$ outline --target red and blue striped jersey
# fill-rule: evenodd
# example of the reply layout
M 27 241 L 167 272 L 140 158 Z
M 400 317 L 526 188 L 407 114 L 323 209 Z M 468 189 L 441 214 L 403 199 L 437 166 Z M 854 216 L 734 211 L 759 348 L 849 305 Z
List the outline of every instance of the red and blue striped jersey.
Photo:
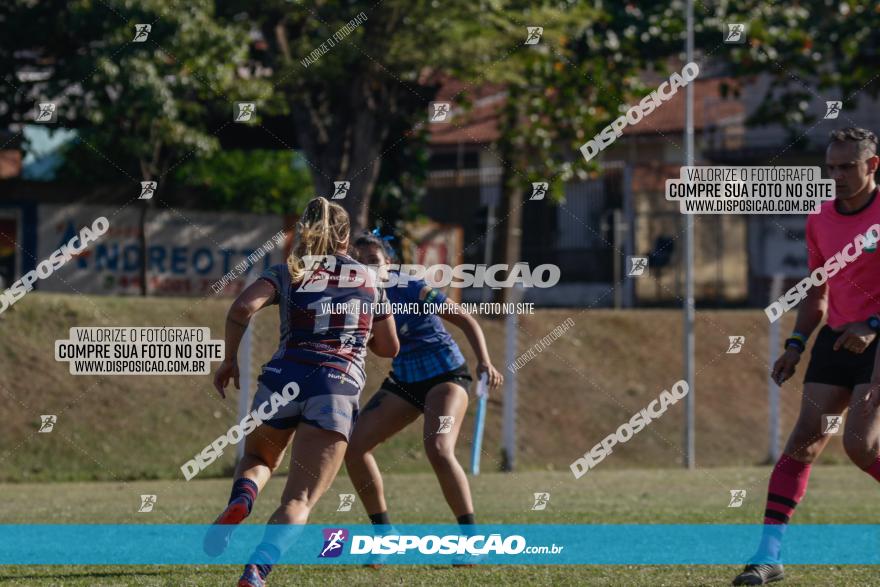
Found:
M 280 345 L 272 359 L 329 367 L 347 373 L 362 387 L 366 380 L 364 365 L 368 341 L 373 323 L 390 318 L 386 294 L 383 289 L 375 285 L 375 279 L 362 279 L 358 282 L 351 279 L 353 275 L 366 276 L 370 269 L 345 255 L 326 256 L 326 263 L 294 284 L 288 268 L 285 264 L 273 265 L 260 276 L 275 288 L 276 294 L 273 303 L 279 304 L 280 320 Z

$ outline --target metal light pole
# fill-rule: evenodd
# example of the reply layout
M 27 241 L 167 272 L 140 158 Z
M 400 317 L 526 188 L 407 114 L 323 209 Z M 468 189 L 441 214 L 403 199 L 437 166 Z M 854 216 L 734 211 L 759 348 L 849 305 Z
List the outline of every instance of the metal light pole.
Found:
M 771 463 L 778 461 L 781 455 L 779 410 L 780 402 L 780 389 L 771 376 L 768 380 L 769 426 L 769 439 L 768 458 Z M 771 322 L 768 340 L 768 364 L 772 365 L 779 348 L 780 328 L 780 321 Z M 778 273 L 772 277 L 770 303 L 776 300 L 781 296 L 784 282 L 784 274 Z
M 684 438 L 684 466 L 689 469 L 695 469 L 695 425 L 694 350 L 695 346 L 694 327 L 694 291 L 693 276 L 694 254 L 693 246 L 694 232 L 694 218 L 692 214 L 684 214 L 685 228 L 684 250 L 685 278 L 685 293 L 683 323 L 684 378 L 690 389 L 685 399 L 686 415 Z M 694 166 L 693 91 L 695 86 L 690 82 L 686 87 L 685 118 L 685 165 Z M 687 63 L 693 62 L 694 44 L 693 0 L 687 0 L 687 16 L 686 57 Z

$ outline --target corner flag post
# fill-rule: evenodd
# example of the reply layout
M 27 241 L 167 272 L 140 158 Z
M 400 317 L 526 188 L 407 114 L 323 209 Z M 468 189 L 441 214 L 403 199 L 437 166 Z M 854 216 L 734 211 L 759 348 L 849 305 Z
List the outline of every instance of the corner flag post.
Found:
M 475 417 L 475 430 L 472 444 L 471 463 L 471 473 L 478 476 L 480 472 L 480 461 L 485 422 L 485 414 L 487 405 L 488 393 L 488 376 L 484 373 L 478 381 L 477 386 L 476 395 L 478 399 L 477 409 Z

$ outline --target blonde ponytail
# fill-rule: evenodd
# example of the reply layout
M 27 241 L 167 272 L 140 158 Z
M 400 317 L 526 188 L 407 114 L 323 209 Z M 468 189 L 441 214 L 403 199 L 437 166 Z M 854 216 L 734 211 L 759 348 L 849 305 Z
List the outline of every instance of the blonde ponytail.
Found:
M 304 257 L 334 255 L 349 238 L 350 226 L 348 214 L 341 206 L 330 202 L 325 197 L 317 197 L 308 203 L 297 225 L 297 243 L 286 261 L 293 282 L 301 281 L 307 270 L 313 270 L 315 267 L 306 267 Z

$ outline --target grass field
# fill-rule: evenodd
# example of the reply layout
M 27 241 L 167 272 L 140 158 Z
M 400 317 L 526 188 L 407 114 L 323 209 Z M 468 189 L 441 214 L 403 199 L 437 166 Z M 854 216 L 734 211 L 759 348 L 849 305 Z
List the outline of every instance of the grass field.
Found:
M 472 481 L 479 520 L 485 523 L 760 523 L 769 468 L 712 468 L 686 472 L 679 470 L 602 470 L 602 466 L 577 481 L 561 472 L 526 472 L 484 474 Z M 209 523 L 228 496 L 229 480 L 153 481 L 0 485 L 0 523 Z M 385 567 L 377 571 L 351 566 L 325 567 L 280 567 L 270 576 L 270 585 L 565 585 L 633 585 L 637 586 L 726 585 L 739 568 L 731 566 L 668 567 L 664 566 L 481 567 L 465 569 L 446 567 Z M 0 567 L 0 585 L 193 585 L 204 586 L 233 585 L 241 568 L 222 566 L 171 567 L 73 566 L 45 566 L 37 567 Z M 796 513 L 796 523 L 870 523 L 876 521 L 877 483 L 853 467 L 829 465 L 814 469 L 809 492 Z M 448 523 L 452 521 L 432 474 L 388 474 L 386 490 L 395 523 Z M 789 566 L 785 585 L 877 585 L 880 572 L 874 567 Z M 339 477 L 312 517 L 314 523 L 340 524 L 365 522 L 358 503 L 351 512 L 336 512 L 337 494 L 353 491 L 347 477 Z M 275 478 L 258 501 L 250 523 L 262 523 L 277 503 L 284 480 Z M 159 496 L 154 513 L 136 513 L 141 492 Z M 530 511 L 534 491 L 550 491 L 550 505 L 546 511 Z M 727 508 L 730 488 L 747 489 L 747 497 L 742 508 Z

